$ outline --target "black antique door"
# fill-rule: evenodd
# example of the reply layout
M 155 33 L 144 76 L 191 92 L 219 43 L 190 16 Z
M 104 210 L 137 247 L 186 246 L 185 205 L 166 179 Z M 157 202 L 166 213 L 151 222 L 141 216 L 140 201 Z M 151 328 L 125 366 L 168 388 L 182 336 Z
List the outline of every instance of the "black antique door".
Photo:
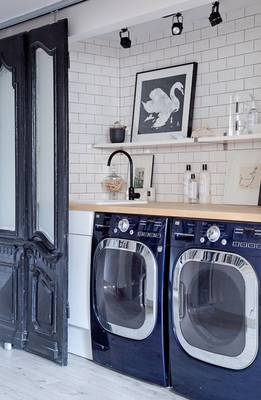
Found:
M 26 80 L 25 79 L 26 68 L 23 35 L 18 35 L 0 41 L 0 341 L 10 342 L 17 347 L 23 347 L 26 338 L 25 317 L 24 312 L 25 308 L 24 285 L 24 245 L 27 234 L 27 226 L 25 222 L 25 122 L 24 96 Z
M 62 364 L 67 364 L 67 258 L 68 206 L 68 130 L 67 116 L 68 112 L 67 102 L 68 73 L 67 26 L 65 20 L 55 24 L 31 31 L 27 35 L 28 63 L 29 100 L 28 111 L 29 118 L 28 131 L 30 154 L 28 158 L 28 171 L 30 171 L 28 190 L 28 205 L 29 241 L 27 245 L 26 260 L 28 267 L 28 305 L 26 350 L 38 354 Z
M 0 172 L 0 266 L 0 341 L 10 342 L 15 346 L 45 357 L 63 365 L 67 363 L 67 281 L 68 187 L 68 81 L 67 21 L 60 22 L 0 41 L 0 169 L 6 173 Z M 13 119 L 9 120 L 13 108 Z

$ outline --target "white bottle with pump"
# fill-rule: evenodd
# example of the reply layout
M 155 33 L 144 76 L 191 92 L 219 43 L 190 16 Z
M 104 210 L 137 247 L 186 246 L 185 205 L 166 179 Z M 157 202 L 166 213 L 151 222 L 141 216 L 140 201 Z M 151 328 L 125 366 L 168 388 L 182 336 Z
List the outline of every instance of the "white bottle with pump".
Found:
M 197 203 L 198 201 L 198 182 L 196 181 L 195 174 L 191 174 L 190 180 L 189 183 L 189 203 Z
M 199 202 L 203 204 L 211 203 L 210 202 L 210 175 L 207 169 L 207 164 L 203 164 L 202 166 L 202 170 L 200 174 L 199 181 Z
M 191 166 L 189 163 L 186 167 L 186 172 L 184 174 L 183 186 L 183 190 L 184 198 L 183 196 L 184 202 L 184 203 L 188 203 L 189 201 L 189 184 L 191 176 Z

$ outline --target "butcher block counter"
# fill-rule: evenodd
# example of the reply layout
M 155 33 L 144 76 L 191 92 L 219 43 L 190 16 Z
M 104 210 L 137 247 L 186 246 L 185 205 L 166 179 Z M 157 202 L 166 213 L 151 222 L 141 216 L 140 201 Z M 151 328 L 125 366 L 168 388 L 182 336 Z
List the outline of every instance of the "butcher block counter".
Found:
M 211 204 L 204 205 L 200 204 L 169 203 L 167 202 L 158 202 L 139 204 L 135 204 L 135 200 L 132 204 L 98 204 L 78 201 L 80 202 L 70 202 L 70 210 L 104 212 L 122 214 L 150 215 L 157 216 L 200 219 L 231 221 L 239 221 L 261 223 L 261 207 L 255 206 L 225 205 Z

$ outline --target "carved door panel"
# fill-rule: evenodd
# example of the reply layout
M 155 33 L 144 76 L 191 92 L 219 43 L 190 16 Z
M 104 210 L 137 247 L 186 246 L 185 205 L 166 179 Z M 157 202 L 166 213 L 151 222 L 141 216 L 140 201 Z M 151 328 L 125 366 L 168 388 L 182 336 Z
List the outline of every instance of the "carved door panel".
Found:
M 30 155 L 28 159 L 28 169 L 31 173 L 29 178 L 28 195 L 29 242 L 27 246 L 26 260 L 29 275 L 28 286 L 28 313 L 27 324 L 28 336 L 26 344 L 26 350 L 43 356 L 61 364 L 67 364 L 67 285 L 68 275 L 67 264 L 68 260 L 67 251 L 68 215 L 68 158 L 67 89 L 68 61 L 67 38 L 67 24 L 64 20 L 60 22 L 29 32 L 28 36 L 29 92 L 31 100 L 29 107 L 30 120 L 29 124 L 31 132 L 29 139 Z
M 67 295 L 68 258 L 67 251 L 68 221 L 68 61 L 67 36 L 67 21 L 63 20 L 53 24 L 0 41 L 0 341 L 10 342 L 15 346 L 43 356 L 61 364 L 67 364 L 67 316 L 68 312 Z
M 27 234 L 27 227 L 25 223 L 25 150 L 25 96 L 25 75 L 26 71 L 24 45 L 24 36 L 23 34 L 0 40 L 0 341 L 11 342 L 17 347 L 23 347 L 26 337 L 24 311 L 25 307 L 24 288 L 24 268 L 23 247 Z

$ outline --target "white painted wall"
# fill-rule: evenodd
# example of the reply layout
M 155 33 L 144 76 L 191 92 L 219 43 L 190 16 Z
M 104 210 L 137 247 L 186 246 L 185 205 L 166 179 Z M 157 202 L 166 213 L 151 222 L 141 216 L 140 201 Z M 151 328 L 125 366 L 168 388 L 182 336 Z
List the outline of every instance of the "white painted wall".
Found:
M 70 189 L 71 197 L 75 199 L 99 199 L 108 197 L 103 191 L 101 183 L 106 173 L 106 162 L 110 152 L 92 149 L 89 143 L 108 141 L 109 126 L 120 116 L 122 122 L 130 126 L 131 121 L 135 79 L 136 72 L 198 60 L 199 66 L 195 106 L 194 128 L 207 125 L 215 130 L 217 134 L 223 133 L 228 127 L 229 94 L 238 92 L 245 101 L 249 101 L 249 92 L 254 93 L 261 113 L 261 3 L 257 2 L 253 5 L 224 14 L 224 23 L 213 29 L 206 18 L 187 23 L 183 35 L 176 37 L 172 37 L 169 30 L 148 30 L 147 35 L 143 35 L 134 40 L 130 50 L 121 49 L 118 41 L 105 40 L 105 36 L 86 42 L 75 43 L 71 46 L 73 62 L 70 77 Z M 222 145 L 201 145 L 167 148 L 163 149 L 155 148 L 149 151 L 155 155 L 154 183 L 157 194 L 157 200 L 166 201 L 181 201 L 183 192 L 182 181 L 186 163 L 192 163 L 194 172 L 198 173 L 203 162 L 207 163 L 211 172 L 213 201 L 218 204 L 223 202 L 225 175 L 230 154 L 235 150 L 251 149 L 256 148 L 261 152 L 260 143 L 249 143 L 228 146 L 228 151 L 224 151 Z M 119 108 L 115 107 L 115 87 L 111 84 L 119 73 Z M 126 164 L 124 158 L 118 157 L 118 171 L 126 177 Z M 140 149 L 139 153 L 145 153 L 147 149 Z M 99 97 L 104 92 L 104 98 Z

